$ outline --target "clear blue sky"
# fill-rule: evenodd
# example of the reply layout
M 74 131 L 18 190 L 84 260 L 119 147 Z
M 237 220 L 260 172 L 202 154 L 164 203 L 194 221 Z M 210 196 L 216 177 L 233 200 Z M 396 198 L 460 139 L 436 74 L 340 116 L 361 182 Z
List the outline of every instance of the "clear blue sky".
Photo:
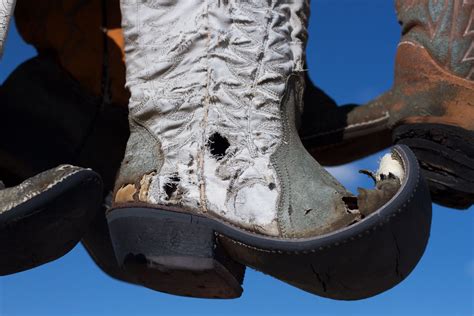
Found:
M 426 253 L 414 272 L 401 284 L 385 293 L 369 299 L 353 302 L 343 302 L 326 299 L 311 295 L 258 272 L 247 269 L 243 295 L 240 299 L 228 301 L 215 301 L 175 297 L 113 280 L 98 269 L 80 245 L 61 259 L 33 270 L 6 277 L 0 278 L 0 315 L 193 315 L 415 315 L 474 315 L 474 258 L 473 254 L 474 208 L 466 211 L 460 211 L 434 206 L 432 234 Z M 394 55 L 399 35 L 399 30 L 393 7 L 393 1 L 371 0 L 313 0 L 308 52 L 310 73 L 317 83 L 332 95 L 339 102 L 365 102 L 391 87 Z M 21 62 L 34 55 L 34 50 L 23 43 L 13 27 L 10 34 L 4 59 L 0 63 L 0 83 Z M 371 184 L 355 172 L 360 168 L 376 168 L 377 155 L 357 162 L 330 170 L 353 191 L 357 186 Z

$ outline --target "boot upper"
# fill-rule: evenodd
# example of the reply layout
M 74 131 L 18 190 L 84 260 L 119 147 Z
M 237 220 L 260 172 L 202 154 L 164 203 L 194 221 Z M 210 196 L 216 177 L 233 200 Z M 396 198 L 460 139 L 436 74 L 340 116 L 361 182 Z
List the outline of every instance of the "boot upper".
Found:
M 130 108 L 131 135 L 116 186 L 115 206 L 125 203 L 144 203 L 161 207 L 169 207 L 218 218 L 240 228 L 267 235 L 283 237 L 309 237 L 349 224 L 353 219 L 342 198 L 351 195 L 304 150 L 295 128 L 295 116 L 301 112 L 304 84 L 301 78 L 303 69 L 308 5 L 306 1 L 292 3 L 284 2 L 253 1 L 183 1 L 166 3 L 147 1 L 138 4 L 134 1 L 122 1 L 123 23 L 127 69 L 127 85 L 131 91 Z

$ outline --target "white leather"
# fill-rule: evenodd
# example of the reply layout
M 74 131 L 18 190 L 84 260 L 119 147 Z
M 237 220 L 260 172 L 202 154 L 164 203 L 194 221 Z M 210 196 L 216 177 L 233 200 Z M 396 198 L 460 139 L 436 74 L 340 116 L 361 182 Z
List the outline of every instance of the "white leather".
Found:
M 146 196 L 148 204 L 174 205 L 202 212 L 208 212 L 234 224 L 275 236 L 279 235 L 277 221 L 278 197 L 281 189 L 269 158 L 281 142 L 280 103 L 284 94 L 286 81 L 290 74 L 303 71 L 308 3 L 304 1 L 272 0 L 121 0 L 124 32 L 126 43 L 127 87 L 131 90 L 130 118 L 147 129 L 162 143 L 164 163 L 160 171 L 151 177 Z M 227 139 L 230 145 L 223 159 L 214 158 L 208 149 L 209 139 L 216 132 Z M 166 184 L 176 180 L 176 175 L 179 179 L 177 189 L 169 199 L 166 193 Z
M 11 18 L 15 6 L 16 0 L 0 0 L 0 57 L 2 57 L 4 45 L 8 31 Z
M 376 173 L 376 177 L 377 181 L 378 181 L 382 180 L 382 176 L 385 176 L 386 178 L 391 174 L 397 177 L 400 181 L 401 182 L 404 180 L 405 176 L 405 172 L 403 167 L 400 161 L 392 157 L 392 154 L 386 154 L 380 159 L 378 171 Z

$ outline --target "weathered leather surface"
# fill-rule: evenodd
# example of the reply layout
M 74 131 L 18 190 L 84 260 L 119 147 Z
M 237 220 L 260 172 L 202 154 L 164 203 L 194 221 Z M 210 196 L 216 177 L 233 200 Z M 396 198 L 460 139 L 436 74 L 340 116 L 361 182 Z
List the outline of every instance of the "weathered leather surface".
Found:
M 9 28 L 10 21 L 15 5 L 16 0 L 0 0 L 0 57 L 2 56 L 4 45 L 7 35 Z
M 5 136 L 0 143 L 0 177 L 9 187 L 43 171 L 64 163 L 68 163 L 91 168 L 100 174 L 103 180 L 105 195 L 112 189 L 115 177 L 125 150 L 125 146 L 129 135 L 127 112 L 124 108 L 102 103 L 100 99 L 87 93 L 78 82 L 69 76 L 62 67 L 49 56 L 41 55 L 25 62 L 14 71 L 0 88 L 0 133 Z M 129 282 L 133 282 L 117 265 L 110 240 L 104 212 L 97 212 L 96 218 L 90 224 L 90 229 L 83 238 L 86 248 L 99 266 L 111 276 Z
M 474 2 L 471 0 L 445 0 L 441 1 L 437 0 L 420 0 L 416 1 L 396 0 L 396 6 L 399 20 L 402 27 L 402 42 L 416 43 L 424 46 L 439 65 L 457 76 L 470 80 L 474 80 Z
M 296 106 L 301 103 L 304 86 L 303 79 L 299 76 L 289 80 L 287 94 L 282 102 L 282 114 L 283 136 L 282 141 L 278 149 L 272 157 L 272 161 L 278 173 L 281 185 L 278 219 L 282 235 L 286 237 L 295 237 L 302 238 L 327 233 L 348 225 L 354 220 L 355 216 L 349 213 L 346 205 L 343 201 L 343 197 L 353 196 L 344 187 L 313 159 L 303 146 L 296 130 L 295 120 L 299 113 Z
M 0 215 L 40 195 L 74 174 L 83 169 L 81 168 L 69 165 L 62 165 L 55 168 L 45 171 L 26 180 L 16 186 L 3 189 L 0 189 Z
M 101 99 L 88 94 L 77 81 L 70 77 L 53 58 L 46 56 L 38 56 L 23 63 L 11 74 L 0 88 L 0 133 L 12 136 L 3 138 L 0 144 L 1 174 L 8 173 L 15 177 L 6 182 L 10 183 L 24 179 L 60 164 L 67 163 L 91 168 L 100 173 L 106 190 L 111 190 L 118 167 L 123 156 L 125 144 L 129 134 L 126 109 L 102 103 Z
M 157 206 L 173 207 L 220 218 L 242 228 L 268 235 L 279 236 L 305 236 L 328 230 L 349 221 L 341 196 L 350 195 L 305 152 L 294 128 L 296 112 L 301 113 L 302 104 L 299 96 L 303 88 L 300 80 L 298 90 L 287 83 L 290 76 L 301 77 L 304 67 L 304 55 L 308 2 L 266 1 L 173 1 L 166 2 L 125 0 L 121 2 L 127 69 L 127 86 L 131 92 L 129 108 L 133 128 L 132 133 L 149 133 L 150 136 L 134 135 L 129 139 L 127 158 L 122 165 L 115 196 L 116 204 L 142 202 Z M 158 162 L 143 154 L 132 154 L 138 148 L 147 148 L 157 153 Z
M 408 123 L 433 123 L 455 126 L 474 131 L 474 2 L 461 0 L 451 1 L 400 0 L 396 2 L 398 15 L 402 26 L 402 38 L 397 50 L 394 84 L 391 90 L 363 106 L 320 106 L 308 96 L 305 105 L 305 118 L 300 132 L 305 144 L 317 159 L 327 164 L 335 164 L 344 163 L 367 155 L 391 145 L 391 131 L 394 127 Z M 320 110 L 319 115 L 310 116 Z

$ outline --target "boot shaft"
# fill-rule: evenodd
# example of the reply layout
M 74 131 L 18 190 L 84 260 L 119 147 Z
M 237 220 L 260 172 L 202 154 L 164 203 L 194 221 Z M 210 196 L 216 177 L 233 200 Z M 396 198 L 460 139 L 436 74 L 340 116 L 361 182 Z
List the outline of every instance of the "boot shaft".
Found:
M 396 6 L 399 20 L 402 26 L 402 42 L 409 42 L 423 45 L 439 65 L 456 75 L 469 80 L 474 80 L 474 1 L 469 0 L 396 0 Z
M 131 135 L 123 164 L 116 184 L 115 205 L 127 203 L 140 203 L 189 211 L 219 218 L 243 228 L 274 236 L 305 236 L 326 231 L 351 221 L 342 197 L 351 195 L 304 151 L 295 128 L 295 114 L 300 111 L 303 88 L 302 78 L 309 4 L 305 1 L 180 1 L 168 6 L 151 1 L 141 2 L 123 0 L 122 6 L 127 72 L 127 85 L 131 90 L 130 108 Z

